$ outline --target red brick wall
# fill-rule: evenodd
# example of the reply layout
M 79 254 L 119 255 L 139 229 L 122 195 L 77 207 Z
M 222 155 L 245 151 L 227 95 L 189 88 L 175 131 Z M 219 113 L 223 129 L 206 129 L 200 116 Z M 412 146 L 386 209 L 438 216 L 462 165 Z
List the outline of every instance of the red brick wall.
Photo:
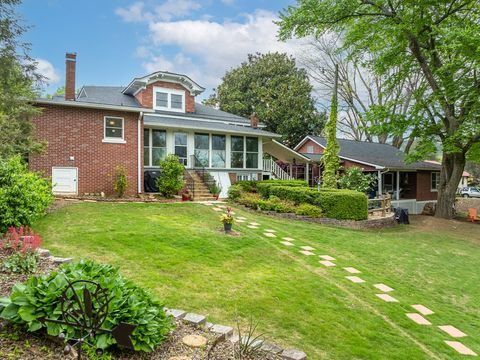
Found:
M 375 171 L 375 168 L 371 166 L 370 166 L 360 163 L 348 160 L 342 160 L 342 165 L 345 169 L 353 167 L 357 167 L 364 170 L 365 171 Z
M 185 108 L 186 112 L 193 113 L 195 112 L 195 97 L 191 95 L 189 91 L 185 87 L 180 84 L 162 81 L 158 81 L 151 84 L 147 85 L 146 89 L 141 91 L 135 96 L 137 99 L 144 107 L 151 108 L 153 107 L 153 87 L 155 86 L 167 88 L 172 89 L 185 91 Z
M 307 140 L 297 151 L 297 152 L 302 153 L 309 153 L 308 148 L 309 146 L 313 146 L 313 154 L 322 154 L 323 152 L 323 148 L 321 147 L 316 143 L 311 140 Z
M 113 111 L 47 105 L 43 107 L 42 113 L 33 119 L 35 138 L 49 142 L 45 153 L 30 156 L 29 162 L 31 170 L 43 172 L 44 176 L 51 177 L 52 173 L 52 167 L 78 167 L 78 194 L 104 192 L 108 194 L 113 194 L 113 176 L 116 166 L 123 165 L 126 169 L 129 182 L 128 195 L 137 194 L 138 152 L 137 131 L 139 114 Z M 104 131 L 104 116 L 116 116 L 124 118 L 124 134 L 125 144 L 103 143 Z M 74 161 L 69 160 L 70 156 L 74 156 Z M 143 139 L 143 129 L 140 137 Z M 142 175 L 143 173 L 143 160 L 142 162 Z
M 416 199 L 420 201 L 437 200 L 437 191 L 431 191 L 431 171 L 417 171 L 417 188 Z

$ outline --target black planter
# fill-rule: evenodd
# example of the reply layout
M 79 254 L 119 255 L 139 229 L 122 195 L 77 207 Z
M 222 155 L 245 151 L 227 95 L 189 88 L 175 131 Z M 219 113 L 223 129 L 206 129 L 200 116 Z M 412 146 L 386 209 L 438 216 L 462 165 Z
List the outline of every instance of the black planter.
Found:
M 232 224 L 224 223 L 224 231 L 227 232 L 231 231 L 232 229 Z

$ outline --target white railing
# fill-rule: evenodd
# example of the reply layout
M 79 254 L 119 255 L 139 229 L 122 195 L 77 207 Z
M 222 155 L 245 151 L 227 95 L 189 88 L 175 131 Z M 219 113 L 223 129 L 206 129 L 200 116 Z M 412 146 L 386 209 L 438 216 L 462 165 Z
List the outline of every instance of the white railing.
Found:
M 263 171 L 272 173 L 277 179 L 284 180 L 292 180 L 293 178 L 286 172 L 275 162 L 271 159 L 264 159 L 263 162 Z

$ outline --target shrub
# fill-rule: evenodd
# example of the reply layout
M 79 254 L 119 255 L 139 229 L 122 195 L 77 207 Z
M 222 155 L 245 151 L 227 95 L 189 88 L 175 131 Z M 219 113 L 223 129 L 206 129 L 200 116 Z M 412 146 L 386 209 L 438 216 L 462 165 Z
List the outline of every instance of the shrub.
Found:
M 35 271 L 37 267 L 39 257 L 35 250 L 41 245 L 41 239 L 39 235 L 33 233 L 31 229 L 27 227 L 22 227 L 19 229 L 13 228 L 9 228 L 5 236 L 5 240 L 0 241 L 0 249 L 2 249 L 6 252 L 11 254 L 4 261 L 1 268 L 5 271 L 16 273 L 31 273 Z
M 320 206 L 325 217 L 337 219 L 352 220 L 364 220 L 368 218 L 368 201 L 366 195 L 360 192 L 349 190 L 329 190 L 322 189 L 318 194 L 319 194 L 315 201 L 316 205 Z
M 60 270 L 52 272 L 48 275 L 30 277 L 25 284 L 19 284 L 15 285 L 9 298 L 1 299 L 0 306 L 0 317 L 9 321 L 27 326 L 29 332 L 34 332 L 46 327 L 48 335 L 57 336 L 62 332 L 68 337 L 78 336 L 74 328 L 50 322 L 41 323 L 40 318 L 60 319 L 60 298 L 67 285 L 77 280 L 88 280 L 96 282 L 109 292 L 110 299 L 108 316 L 102 327 L 110 331 L 122 322 L 137 326 L 131 335 L 131 339 L 135 349 L 147 352 L 153 351 L 156 346 L 164 340 L 174 326 L 171 318 L 166 316 L 161 303 L 153 299 L 143 290 L 119 274 L 118 269 L 108 265 L 99 264 L 89 261 L 62 265 Z M 90 341 L 97 347 L 104 349 L 116 343 L 111 334 L 103 333 L 95 335 Z
M 230 186 L 230 187 L 228 191 L 228 196 L 230 200 L 235 201 L 242 195 L 242 189 L 240 185 L 235 184 L 235 185 Z
M 41 216 L 43 215 L 54 199 L 51 189 L 51 183 L 41 177 L 37 174 L 27 170 L 27 166 L 22 162 L 19 156 L 16 156 L 4 161 L 0 161 L 0 234 L 3 234 L 9 227 L 19 227 L 23 225 L 30 225 Z
M 270 189 L 273 187 L 281 186 L 290 187 L 303 187 L 308 188 L 308 186 L 306 182 L 301 180 L 265 180 L 267 181 L 259 182 L 257 185 L 257 191 L 261 194 L 264 199 L 268 199 L 270 195 Z
M 115 170 L 114 184 L 113 187 L 119 198 L 123 197 L 128 187 L 128 182 L 126 174 L 126 170 L 124 166 L 117 166 Z
M 235 185 L 240 187 L 242 191 L 249 192 L 257 192 L 257 185 L 258 181 L 254 180 L 243 180 L 241 181 L 237 181 L 235 184 Z
M 169 155 L 162 161 L 160 161 L 160 165 L 161 171 L 160 175 L 157 179 L 157 186 L 162 194 L 166 197 L 172 197 L 180 191 L 184 187 L 184 183 L 183 174 L 185 170 L 184 165 L 179 162 L 179 158 L 175 155 Z
M 305 203 L 304 204 L 300 204 L 296 209 L 295 213 L 298 215 L 302 215 L 307 216 L 314 218 L 322 217 L 322 212 L 320 208 L 320 207 L 313 205 Z
M 312 204 L 316 195 L 317 191 L 312 191 L 312 189 L 305 187 L 298 187 L 278 186 L 274 186 L 269 188 L 269 194 L 276 196 L 283 199 L 289 200 L 295 203 L 295 204 L 308 203 Z
M 369 192 L 377 178 L 375 174 L 363 173 L 361 169 L 357 167 L 352 167 L 347 169 L 346 169 L 344 174 L 340 178 L 338 182 L 340 188 L 345 189 L 353 190 L 365 193 Z

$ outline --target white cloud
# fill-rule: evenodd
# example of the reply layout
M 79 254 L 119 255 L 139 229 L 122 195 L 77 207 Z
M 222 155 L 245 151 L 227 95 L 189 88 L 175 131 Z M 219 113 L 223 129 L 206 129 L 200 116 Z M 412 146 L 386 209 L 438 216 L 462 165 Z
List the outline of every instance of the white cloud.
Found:
M 121 17 L 124 21 L 129 22 L 138 22 L 147 21 L 153 18 L 150 13 L 144 11 L 144 2 L 136 2 L 126 8 L 117 8 L 115 11 L 116 14 Z
M 226 5 L 233 5 L 235 2 L 235 0 L 222 0 L 220 1 Z
M 155 8 L 155 12 L 158 19 L 165 20 L 170 20 L 174 18 L 182 17 L 188 15 L 192 12 L 200 9 L 202 7 L 199 3 L 192 0 L 168 0 Z
M 43 75 L 46 79 L 46 83 L 50 85 L 54 84 L 59 82 L 61 78 L 59 73 L 50 62 L 44 59 L 35 59 L 37 71 L 39 74 Z

